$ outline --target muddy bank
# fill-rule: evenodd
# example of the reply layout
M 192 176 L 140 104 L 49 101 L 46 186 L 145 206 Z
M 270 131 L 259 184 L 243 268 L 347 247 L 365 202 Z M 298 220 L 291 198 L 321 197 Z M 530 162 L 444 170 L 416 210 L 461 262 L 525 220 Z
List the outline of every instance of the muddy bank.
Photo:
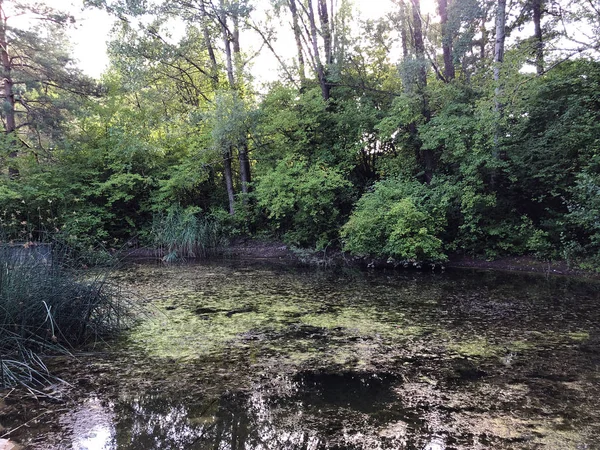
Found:
M 559 275 L 595 279 L 600 279 L 600 273 L 571 267 L 564 261 L 542 261 L 529 256 L 504 257 L 493 260 L 462 255 L 450 255 L 449 261 L 441 265 L 432 266 L 409 262 L 395 261 L 390 259 L 367 257 L 355 257 L 338 250 L 312 251 L 314 250 L 293 248 L 279 241 L 244 238 L 231 239 L 229 244 L 223 251 L 221 257 L 228 259 L 239 259 L 265 261 L 295 265 L 302 265 L 318 267 L 354 267 L 364 269 L 374 268 L 379 269 L 415 270 L 434 271 L 460 269 L 497 270 L 512 272 L 537 273 L 547 275 Z M 128 249 L 122 256 L 126 261 L 152 261 L 161 259 L 156 250 L 148 248 Z
M 261 259 L 269 259 L 300 263 L 315 266 L 346 266 L 364 268 L 423 270 L 441 270 L 442 266 L 431 267 L 418 264 L 399 262 L 380 258 L 360 257 L 354 257 L 342 252 L 334 250 L 316 252 L 308 250 L 292 249 L 281 242 L 246 239 L 238 239 L 232 241 L 225 251 L 225 255 L 236 258 Z M 443 270 L 466 269 L 495 270 L 534 273 L 549 275 L 561 275 L 600 279 L 600 273 L 573 268 L 563 261 L 542 261 L 529 256 L 504 257 L 492 260 L 461 255 L 451 255 L 449 261 L 443 265 Z

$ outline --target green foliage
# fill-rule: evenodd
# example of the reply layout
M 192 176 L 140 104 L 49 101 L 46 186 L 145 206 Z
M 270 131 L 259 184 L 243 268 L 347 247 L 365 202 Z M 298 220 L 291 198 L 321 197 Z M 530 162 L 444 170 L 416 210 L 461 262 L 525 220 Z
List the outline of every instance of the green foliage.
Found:
M 41 108 L 28 110 L 30 124 L 18 129 L 32 151 L 19 148 L 19 158 L 12 157 L 18 136 L 0 137 L 0 224 L 11 239 L 31 241 L 47 230 L 60 231 L 63 240 L 86 251 L 100 244 L 114 249 L 134 236 L 163 250 L 169 258 L 207 255 L 220 246 L 222 235 L 278 235 L 294 246 L 325 248 L 338 242 L 341 228 L 345 248 L 354 253 L 410 260 L 442 260 L 452 252 L 493 257 L 528 254 L 546 259 L 561 258 L 593 265 L 600 261 L 600 236 L 598 194 L 600 167 L 600 63 L 583 57 L 555 64 L 549 51 L 560 32 L 546 11 L 543 34 L 546 72 L 539 77 L 521 70 L 532 58 L 532 39 L 508 41 L 499 83 L 492 80 L 489 39 L 476 40 L 495 13 L 493 3 L 476 0 L 458 0 L 448 5 L 448 22 L 443 26 L 434 19 L 423 34 L 432 64 L 418 59 L 411 10 L 401 3 L 393 18 L 364 22 L 362 36 L 352 35 L 352 11 L 344 1 L 330 18 L 336 27 L 331 59 L 324 67 L 331 94 L 327 101 L 307 62 L 301 86 L 281 81 L 268 85 L 258 105 L 247 73 L 243 46 L 233 57 L 235 83 L 229 85 L 225 56 L 219 46 L 208 48 L 221 24 L 210 14 L 201 18 L 189 5 L 164 5 L 147 11 L 151 20 L 139 28 L 124 20 L 110 48 L 112 66 L 103 78 L 103 97 L 85 101 L 73 93 L 72 80 L 28 77 L 17 93 Z M 19 35 L 8 36 L 29 56 L 36 69 L 67 77 L 70 73 L 59 32 L 46 42 L 31 42 L 36 33 Z M 167 37 L 168 19 L 176 16 L 190 24 L 177 43 Z M 530 18 L 530 5 L 515 5 L 524 11 L 510 15 L 507 31 L 523 27 Z M 451 45 L 456 79 L 445 80 L 441 45 Z M 390 43 L 399 33 L 405 37 L 402 61 L 390 57 Z M 565 13 L 566 20 L 596 21 L 576 0 L 573 13 Z M 120 1 L 107 3 L 135 14 L 143 10 Z M 226 21 L 249 12 L 226 8 Z M 8 165 L 21 176 L 8 179 Z M 292 79 L 297 73 L 290 64 L 286 71 Z M 277 3 L 278 14 L 286 13 L 285 5 Z M 236 214 L 225 211 L 231 200 Z
M 209 112 L 206 116 L 211 130 L 212 144 L 217 150 L 223 152 L 227 149 L 238 148 L 248 145 L 248 137 L 249 131 L 253 126 L 255 115 L 242 100 L 237 93 L 230 91 L 221 91 L 216 93 L 214 109 Z
M 43 244 L 12 245 L 2 241 L 0 245 L 0 354 L 0 385 L 5 388 L 22 385 L 36 391 L 55 380 L 48 372 L 39 355 L 48 352 L 65 352 L 70 348 L 91 343 L 115 334 L 131 323 L 133 309 L 118 288 L 108 281 L 108 270 L 81 273 L 78 262 L 70 258 L 70 251 L 57 245 Z
M 437 190 L 417 182 L 408 182 L 397 179 L 389 179 L 376 184 L 371 192 L 364 194 L 358 202 L 349 220 L 342 228 L 341 233 L 345 250 L 358 255 L 373 255 L 411 261 L 443 261 L 447 259 L 444 253 L 444 246 L 440 237 L 446 224 L 446 211 L 448 200 Z
M 201 215 L 201 209 L 192 207 L 184 209 L 179 206 L 172 206 L 166 213 L 154 215 L 151 233 L 154 244 L 164 261 L 169 262 L 191 258 L 206 258 L 221 251 L 226 242 L 223 226 L 214 219 Z
M 351 186 L 340 170 L 320 163 L 311 164 L 304 158 L 294 158 L 290 156 L 282 160 L 273 170 L 259 178 L 255 184 L 255 195 L 258 206 L 264 209 L 274 225 L 276 231 L 283 234 L 286 242 L 299 246 L 315 246 L 321 250 L 337 237 L 336 225 L 341 218 L 341 206 Z

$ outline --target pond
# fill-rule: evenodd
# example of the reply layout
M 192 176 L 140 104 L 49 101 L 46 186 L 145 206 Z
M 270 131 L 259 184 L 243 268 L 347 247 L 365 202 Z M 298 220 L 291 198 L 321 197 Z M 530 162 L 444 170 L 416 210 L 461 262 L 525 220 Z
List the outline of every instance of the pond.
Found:
M 150 313 L 119 341 L 73 360 L 58 358 L 50 364 L 59 375 L 74 382 L 78 395 L 65 407 L 54 407 L 49 418 L 11 434 L 35 449 L 260 449 L 313 450 L 338 449 L 600 449 L 600 293 L 597 283 L 535 275 L 468 271 L 445 273 L 393 272 L 363 272 L 348 269 L 321 270 L 237 261 L 174 266 L 136 264 L 115 274 L 115 280 L 144 300 Z

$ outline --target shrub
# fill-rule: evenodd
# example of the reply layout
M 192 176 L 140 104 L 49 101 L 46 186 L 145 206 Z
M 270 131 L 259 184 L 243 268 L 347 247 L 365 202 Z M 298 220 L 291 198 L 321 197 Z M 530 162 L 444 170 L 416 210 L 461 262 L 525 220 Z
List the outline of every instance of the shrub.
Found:
M 351 188 L 350 182 L 346 180 L 340 169 L 319 163 L 310 164 L 305 159 L 288 157 L 279 163 L 275 169 L 257 180 L 255 187 L 255 194 L 258 205 L 266 211 L 269 219 L 271 219 L 288 244 L 298 246 L 315 246 L 319 250 L 325 248 L 331 240 L 337 238 L 337 228 L 345 193 Z
M 436 190 L 417 182 L 408 182 L 396 179 L 391 179 L 377 183 L 372 190 L 360 198 L 349 220 L 343 227 L 341 232 L 345 250 L 357 255 L 369 255 L 416 261 L 442 261 L 446 259 L 440 237 L 446 223 L 444 202 Z

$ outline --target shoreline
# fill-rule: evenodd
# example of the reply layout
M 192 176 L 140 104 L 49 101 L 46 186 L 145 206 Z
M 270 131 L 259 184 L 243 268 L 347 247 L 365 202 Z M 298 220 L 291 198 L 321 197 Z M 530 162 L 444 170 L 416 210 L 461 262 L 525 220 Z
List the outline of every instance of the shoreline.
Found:
M 435 266 L 406 263 L 374 257 L 359 257 L 351 256 L 338 250 L 328 252 L 324 251 L 317 252 L 307 249 L 295 249 L 279 241 L 271 240 L 261 240 L 249 238 L 238 238 L 232 240 L 228 246 L 224 249 L 222 257 L 227 258 L 237 258 L 254 260 L 286 262 L 318 267 L 351 266 L 364 268 L 406 270 L 440 270 L 468 269 L 501 271 L 559 276 L 590 279 L 600 279 L 600 273 L 587 270 L 571 268 L 565 261 L 543 261 L 530 256 L 516 256 L 504 257 L 492 260 L 462 255 L 451 255 L 447 263 Z M 129 260 L 152 259 L 159 259 L 154 249 L 144 248 L 136 248 L 126 253 L 125 259 Z

